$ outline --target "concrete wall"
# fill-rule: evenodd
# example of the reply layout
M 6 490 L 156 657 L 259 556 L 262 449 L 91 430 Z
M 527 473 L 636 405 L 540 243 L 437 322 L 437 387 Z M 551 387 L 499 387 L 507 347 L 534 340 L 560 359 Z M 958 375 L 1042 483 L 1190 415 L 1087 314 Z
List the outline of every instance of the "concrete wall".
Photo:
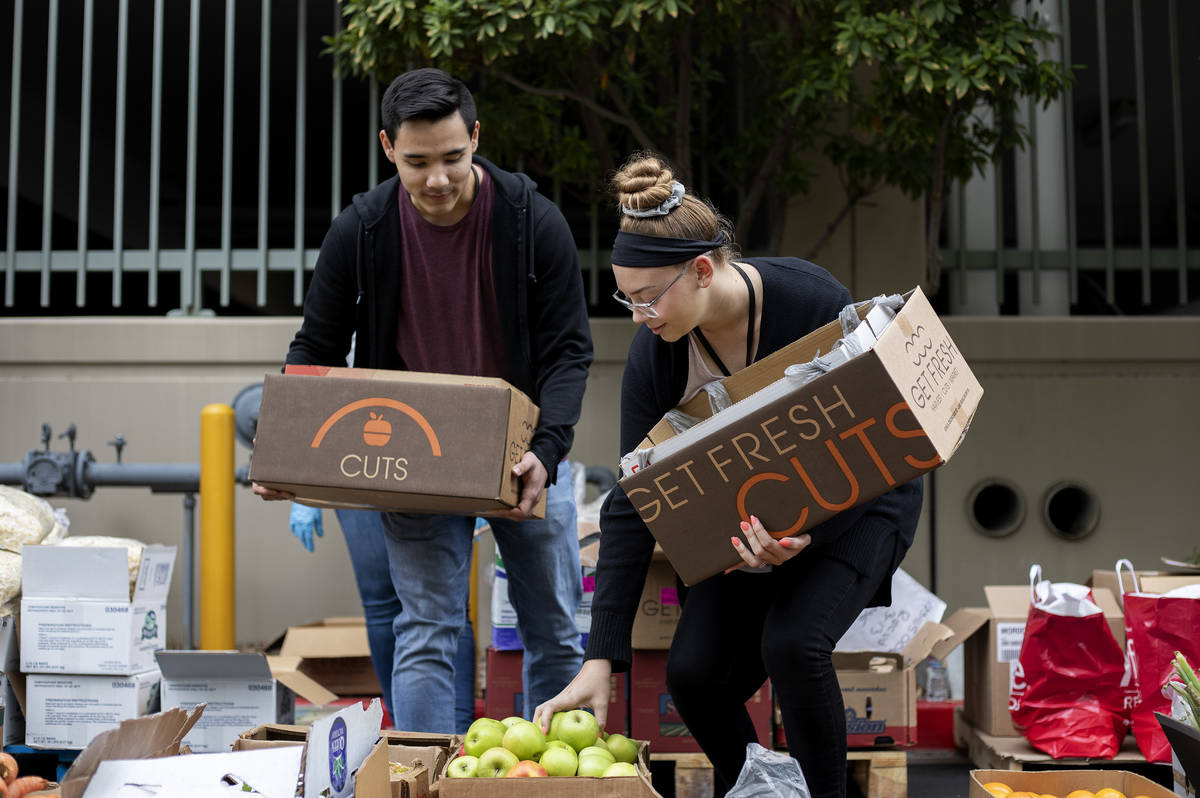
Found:
M 1187 555 L 1195 544 L 1200 491 L 1195 490 L 1200 434 L 1194 408 L 1200 392 L 1200 319 L 1042 319 L 953 317 L 946 324 L 987 391 L 964 447 L 936 475 L 918 540 L 904 567 L 955 606 L 981 603 L 981 584 L 1023 582 L 1031 562 L 1040 562 L 1053 580 L 1080 579 L 1126 555 L 1139 567 L 1154 568 L 1160 555 Z M 91 449 L 101 463 L 114 461 L 108 442 L 119 431 L 130 441 L 123 458 L 130 463 L 199 462 L 199 414 L 207 403 L 230 403 L 238 391 L 276 368 L 299 319 L 55 319 L 0 319 L 0 462 L 16 462 L 39 444 L 40 424 L 48 421 L 58 434 L 72 421 L 79 427 L 77 447 Z M 345 546 L 332 513 L 326 513 L 327 533 L 310 555 L 289 535 L 286 504 L 261 502 L 245 488 L 237 493 L 237 638 L 240 643 L 264 642 L 290 625 L 330 615 L 360 613 Z M 183 505 L 178 495 L 154 495 L 142 488 L 105 488 L 88 500 L 53 499 L 70 513 L 72 534 L 110 534 L 163 543 L 180 543 Z M 620 373 L 633 327 L 627 320 L 599 319 L 592 322 L 597 354 L 572 457 L 582 462 L 616 467 Z M 1094 533 L 1072 542 L 1053 534 L 1040 515 L 1044 491 L 1061 480 L 1073 480 L 1089 489 L 1100 507 Z M 987 538 L 971 525 L 967 499 L 976 484 L 997 477 L 1025 499 L 1024 519 L 1008 538 Z M 182 576 L 176 572 L 167 625 L 176 644 L 182 629 Z M 238 446 L 239 464 L 249 452 Z

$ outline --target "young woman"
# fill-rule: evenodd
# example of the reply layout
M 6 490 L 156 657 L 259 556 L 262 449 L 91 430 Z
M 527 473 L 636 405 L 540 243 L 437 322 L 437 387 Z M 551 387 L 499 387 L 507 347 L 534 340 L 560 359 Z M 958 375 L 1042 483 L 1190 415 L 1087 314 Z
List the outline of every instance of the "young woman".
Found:
M 922 484 L 916 479 L 794 537 L 772 538 L 757 519 L 728 532 L 744 566 L 680 590 L 682 612 L 667 661 L 667 685 L 680 716 L 714 765 L 716 795 L 724 795 L 740 773 L 747 743 L 758 739 L 744 704 L 769 676 L 780 703 L 790 753 L 801 763 L 814 798 L 845 795 L 845 711 L 830 655 L 835 644 L 864 607 L 889 604 L 891 577 L 911 544 L 921 507 Z M 739 258 L 728 222 L 708 202 L 686 192 L 663 161 L 647 153 L 634 156 L 613 178 L 611 187 L 622 217 L 612 252 L 617 301 L 631 309 L 639 329 L 631 346 L 623 379 L 621 406 L 621 453 L 631 451 L 666 412 L 695 395 L 704 384 L 740 369 L 829 322 L 852 300 L 848 291 L 824 269 L 795 258 Z M 559 695 L 536 708 L 535 716 L 546 729 L 554 712 L 579 706 L 592 706 L 602 726 L 606 717 L 610 674 L 630 668 L 632 624 L 655 541 L 619 486 L 602 507 L 600 551 L 585 662 L 579 674 Z

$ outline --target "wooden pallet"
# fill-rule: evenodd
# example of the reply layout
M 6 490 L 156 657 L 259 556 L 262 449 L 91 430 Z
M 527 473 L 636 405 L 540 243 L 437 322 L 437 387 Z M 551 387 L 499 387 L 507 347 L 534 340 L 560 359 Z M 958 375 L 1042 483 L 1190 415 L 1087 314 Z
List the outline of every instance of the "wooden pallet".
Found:
M 907 794 L 907 756 L 904 751 L 890 750 L 851 750 L 846 753 L 850 774 L 865 798 L 904 798 Z M 704 754 L 696 753 L 673 754 L 669 753 L 651 753 L 651 761 L 674 761 L 675 798 L 711 798 L 713 791 L 712 764 Z
M 1024 737 L 995 737 L 974 728 L 963 718 L 960 707 L 955 715 L 954 732 L 956 745 L 965 750 L 973 766 L 979 769 L 1021 771 L 1027 769 L 1069 768 L 1125 767 L 1148 763 L 1137 747 L 1132 734 L 1126 737 L 1117 755 L 1110 759 L 1073 758 L 1067 759 L 1056 759 L 1033 748 Z

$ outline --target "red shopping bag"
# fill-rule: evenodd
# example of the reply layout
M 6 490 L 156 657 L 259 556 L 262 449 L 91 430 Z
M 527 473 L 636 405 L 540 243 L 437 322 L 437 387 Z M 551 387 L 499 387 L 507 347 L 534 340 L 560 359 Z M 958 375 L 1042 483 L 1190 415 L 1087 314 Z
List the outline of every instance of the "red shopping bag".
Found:
M 1166 763 L 1171 762 L 1171 748 L 1154 712 L 1171 715 L 1171 697 L 1163 692 L 1166 684 L 1174 675 L 1173 658 L 1176 651 L 1182 652 L 1190 662 L 1200 661 L 1200 593 L 1195 586 L 1164 594 L 1141 593 L 1131 561 L 1122 558 L 1115 566 L 1124 606 L 1127 652 L 1138 697 L 1132 708 L 1131 719 L 1137 745 L 1148 761 Z M 1126 592 L 1122 568 L 1129 570 L 1132 591 Z
M 1128 729 L 1127 712 L 1123 706 L 1122 681 L 1126 672 L 1123 652 L 1111 633 L 1102 610 L 1094 603 L 1090 589 L 1081 585 L 1041 580 L 1041 567 L 1035 564 L 1031 570 L 1031 606 L 1010 692 L 1010 713 L 1015 726 L 1035 747 L 1054 757 L 1110 758 L 1116 754 Z

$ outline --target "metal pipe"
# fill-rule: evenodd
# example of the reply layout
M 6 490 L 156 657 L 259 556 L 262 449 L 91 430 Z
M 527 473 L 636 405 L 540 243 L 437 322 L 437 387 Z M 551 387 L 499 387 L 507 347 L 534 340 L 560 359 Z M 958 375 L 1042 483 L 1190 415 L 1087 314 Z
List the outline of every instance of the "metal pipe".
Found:
M 298 121 L 295 134 L 294 219 L 294 245 L 298 259 L 293 272 L 293 304 L 298 307 L 303 304 L 305 263 L 304 241 L 305 193 L 305 157 L 307 124 L 306 115 L 306 44 L 307 28 L 306 21 L 307 3 L 303 0 L 297 1 L 296 82 L 296 117 Z
M 0 484 L 11 485 L 23 485 L 25 481 L 25 469 L 22 463 L 0 463 Z
M 1147 128 L 1144 85 L 1144 61 L 1142 35 L 1141 2 L 1132 2 L 1135 75 L 1135 94 L 1138 142 L 1139 188 L 1140 238 L 1142 261 L 1142 304 L 1149 304 L 1151 299 L 1150 238 L 1147 137 Z
M 128 48 L 128 0 L 120 0 L 118 15 L 118 32 L 116 106 L 114 160 L 113 227 L 113 243 L 114 259 L 112 277 L 112 302 L 114 308 L 121 306 L 123 289 L 122 282 L 124 259 L 123 226 L 125 130 Z
M 1180 57 L 1177 37 L 1178 25 L 1176 0 L 1168 0 L 1168 29 L 1170 41 L 1170 56 L 1172 76 L 1172 120 L 1174 149 L 1177 240 L 1178 300 L 1179 304 L 1186 304 L 1188 295 L 1187 248 L 1184 175 Z
M 162 92 L 163 20 L 164 15 L 163 0 L 155 0 L 153 44 L 152 82 L 151 143 L 149 222 L 149 238 L 150 258 L 148 280 L 148 304 L 155 308 L 158 303 L 159 236 Z
M 1075 133 L 1073 119 L 1073 93 L 1069 86 L 1065 91 L 1063 103 L 1066 182 L 1067 194 L 1067 238 L 1069 297 L 1072 304 L 1078 304 L 1078 284 L 1077 275 L 1078 267 L 1075 168 Z M 1062 29 L 1062 64 L 1069 68 L 1071 62 L 1069 0 L 1060 0 L 1060 13 Z
M 1031 97 L 1028 103 L 1030 140 L 1028 153 L 1029 159 L 1030 203 L 1030 226 L 1031 232 L 1030 247 L 1032 255 L 1032 301 L 1034 306 L 1041 306 L 1041 244 L 1039 195 L 1041 188 L 1038 181 L 1037 112 L 1038 102 Z
M 268 263 L 268 188 L 269 166 L 269 111 L 270 89 L 270 30 L 271 0 L 263 0 L 261 15 L 260 73 L 259 156 L 258 217 L 258 246 L 259 260 L 257 272 L 256 302 L 260 307 L 266 305 L 266 298 Z
M 17 167 L 19 149 L 22 41 L 23 33 L 23 0 L 15 0 L 13 16 L 13 30 L 10 105 L 10 127 L 8 173 L 8 197 L 7 201 L 5 307 L 13 307 L 15 303 L 15 282 L 17 199 L 18 180 Z
M 197 266 L 195 238 L 196 228 L 196 190 L 198 115 L 199 32 L 200 28 L 199 0 L 191 0 L 189 29 L 188 86 L 188 121 L 186 153 L 185 238 L 185 261 L 186 269 L 180 280 L 180 307 L 186 314 L 197 314 L 201 307 L 200 277 Z
M 196 502 L 194 493 L 188 492 L 183 497 L 183 533 L 182 548 L 183 556 L 181 565 L 184 579 L 183 644 L 185 649 L 190 650 L 194 648 L 194 595 L 195 583 L 194 549 L 195 527 L 195 508 Z
M 232 216 L 231 203 L 232 187 L 233 110 L 234 82 L 234 58 L 235 0 L 226 0 L 224 78 L 223 136 L 222 155 L 222 221 L 221 244 L 223 259 L 220 281 L 220 306 L 227 307 L 230 302 L 230 287 L 233 257 L 231 240 Z
M 230 405 L 215 403 L 204 407 L 201 414 L 201 463 L 200 486 L 201 514 L 201 599 L 200 648 L 207 650 L 227 650 L 235 648 L 236 632 L 235 597 L 234 432 L 234 411 Z
M 1110 118 L 1107 49 L 1106 14 L 1105 0 L 1097 0 L 1096 14 L 1097 18 L 1098 62 L 1100 94 L 1102 159 L 1105 256 L 1105 275 L 1106 297 L 1108 303 L 1115 304 L 1114 240 Z
M 47 308 L 50 304 L 51 245 L 54 195 L 53 191 L 55 156 L 54 138 L 56 131 L 55 107 L 56 103 L 56 72 L 58 25 L 58 0 L 50 0 L 48 11 L 46 86 L 43 193 L 42 210 L 42 263 L 40 293 L 40 305 Z
M 148 487 L 154 492 L 187 492 L 199 490 L 201 481 L 201 464 L 151 464 L 99 463 L 93 462 L 87 464 L 83 469 L 85 481 L 89 486 L 130 487 Z
M 81 148 L 79 169 L 77 227 L 77 243 L 78 257 L 76 279 L 76 307 L 86 306 L 86 277 L 88 254 L 87 238 L 88 228 L 88 208 L 91 132 L 91 66 L 93 47 L 94 19 L 94 0 L 85 0 L 84 6 L 82 68 L 81 75 L 80 126 L 81 130 L 80 143 Z

